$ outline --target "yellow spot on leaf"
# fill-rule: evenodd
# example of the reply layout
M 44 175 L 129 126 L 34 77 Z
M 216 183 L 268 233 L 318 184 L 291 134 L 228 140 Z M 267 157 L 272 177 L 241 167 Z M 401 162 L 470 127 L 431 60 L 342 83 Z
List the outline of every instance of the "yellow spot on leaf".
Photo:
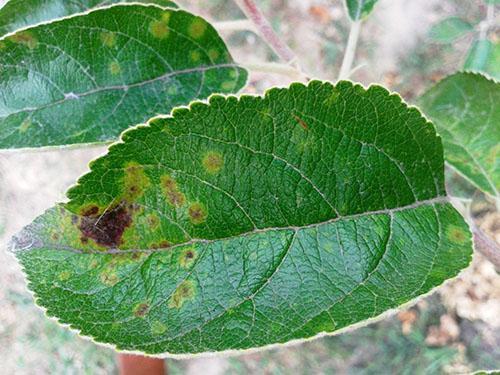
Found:
M 234 89 L 235 85 L 235 82 L 233 81 L 226 81 L 221 84 L 221 89 L 225 91 L 229 91 Z
M 151 326 L 151 333 L 156 336 L 165 333 L 167 329 L 166 325 L 165 325 L 159 321 L 154 321 Z
M 30 118 L 26 118 L 21 124 L 18 129 L 19 133 L 24 133 L 31 127 L 32 123 L 31 119 Z
M 30 32 L 26 31 L 23 31 L 18 33 L 11 36 L 11 40 L 16 43 L 18 43 L 26 46 L 30 49 L 35 49 L 38 45 L 38 41 Z
M 211 151 L 211 152 L 206 153 L 203 158 L 202 161 L 203 166 L 206 171 L 211 174 L 215 174 L 219 172 L 222 168 L 224 164 L 224 160 L 221 154 L 218 152 Z
M 161 183 L 162 189 L 166 197 L 168 202 L 173 206 L 177 207 L 181 207 L 185 202 L 185 196 L 180 190 L 176 181 L 172 177 L 168 175 L 164 175 L 161 179 Z
M 159 217 L 155 214 L 151 214 L 147 216 L 147 222 L 149 226 L 152 230 L 157 229 L 160 223 L 160 221 Z
M 193 283 L 189 280 L 185 280 L 179 285 L 170 298 L 168 306 L 171 308 L 177 308 L 177 309 L 181 308 L 183 304 L 189 300 L 193 299 L 195 294 L 195 289 Z
M 110 63 L 108 68 L 110 73 L 113 75 L 116 75 L 120 73 L 121 72 L 121 68 L 120 64 L 116 61 L 114 61 Z
M 68 280 L 71 276 L 71 273 L 68 271 L 64 271 L 60 273 L 58 278 L 60 279 L 58 280 L 64 281 Z
M 193 62 L 198 62 L 201 58 L 201 53 L 197 50 L 195 50 L 190 52 L 190 60 Z
M 220 55 L 218 50 L 216 49 L 210 49 L 208 52 L 208 54 L 211 60 L 213 60 L 213 61 L 218 59 L 219 55 Z
M 461 228 L 457 226 L 453 225 L 449 225 L 446 230 L 446 234 L 449 241 L 453 243 L 462 245 L 466 243 L 468 239 L 468 237 L 465 231 Z
M 149 29 L 150 33 L 156 38 L 162 40 L 167 38 L 169 34 L 170 31 L 168 25 L 168 18 L 166 22 L 163 18 L 160 20 L 152 21 L 150 24 Z
M 203 19 L 199 18 L 195 18 L 190 25 L 188 31 L 189 36 L 193 38 L 194 39 L 200 39 L 204 35 L 207 28 L 207 24 L 206 23 Z
M 102 34 L 101 32 L 100 38 L 103 44 L 107 47 L 111 48 L 116 46 L 116 34 L 113 32 L 103 32 Z
M 201 224 L 206 221 L 207 216 L 208 216 L 206 208 L 200 203 L 199 202 L 195 202 L 190 205 L 188 209 L 189 218 L 191 222 L 195 225 L 197 225 Z
M 119 279 L 115 272 L 108 270 L 106 270 L 102 272 L 100 278 L 102 283 L 107 286 L 111 287 L 118 283 Z
M 133 202 L 142 196 L 147 188 L 150 186 L 150 181 L 144 171 L 144 168 L 136 162 L 130 162 L 125 166 L 124 170 L 124 174 L 123 183 L 124 187 L 123 198 L 129 202 Z
M 193 264 L 197 257 L 197 253 L 193 246 L 188 248 L 184 249 L 180 252 L 178 259 L 179 265 L 183 268 L 188 268 Z

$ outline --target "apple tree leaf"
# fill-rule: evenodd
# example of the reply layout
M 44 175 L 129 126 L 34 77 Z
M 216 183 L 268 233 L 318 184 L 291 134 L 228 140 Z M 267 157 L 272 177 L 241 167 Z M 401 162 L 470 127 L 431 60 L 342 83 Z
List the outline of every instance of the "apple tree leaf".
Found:
M 271 89 L 264 97 L 212 95 L 207 103 L 197 102 L 125 132 L 120 142 L 111 146 L 108 154 L 91 163 L 91 169 L 68 193 L 69 201 L 44 213 L 12 240 L 12 248 L 23 267 L 38 304 L 51 316 L 99 342 L 110 344 L 121 350 L 167 355 L 249 349 L 334 333 L 379 316 L 432 290 L 467 266 L 471 257 L 471 238 L 464 220 L 449 203 L 444 188 L 442 144 L 431 123 L 427 122 L 416 108 L 411 108 L 380 86 L 362 87 L 343 80 L 335 86 L 314 80 L 306 86 L 296 83 L 285 89 Z
M 60 18 L 87 11 L 97 7 L 100 7 L 117 3 L 125 3 L 136 2 L 154 4 L 164 7 L 176 7 L 175 3 L 167 0 L 142 0 L 138 1 L 128 0 L 80 0 L 76 1 L 60 0 L 9 0 L 4 6 L 0 8 L 0 36 L 13 32 L 19 29 Z
M 436 125 L 438 133 L 442 136 L 446 161 L 478 188 L 496 198 L 500 200 L 500 108 L 498 104 L 500 100 L 500 84 L 478 73 L 459 72 L 444 79 L 433 87 L 420 98 L 419 102 L 423 111 Z
M 247 72 L 234 63 L 224 43 L 213 27 L 203 19 L 181 10 L 163 9 L 153 5 L 121 4 L 26 29 L 7 36 L 0 40 L 0 148 L 18 148 L 81 144 L 115 140 L 124 129 L 162 113 L 169 113 L 173 107 L 187 104 L 192 100 L 205 98 L 214 92 L 235 93 L 245 85 Z

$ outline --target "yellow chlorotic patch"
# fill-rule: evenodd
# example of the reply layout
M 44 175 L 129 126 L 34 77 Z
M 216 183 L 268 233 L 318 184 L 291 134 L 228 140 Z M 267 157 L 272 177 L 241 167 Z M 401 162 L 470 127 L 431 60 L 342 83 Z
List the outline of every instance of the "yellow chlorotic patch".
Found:
M 195 39 L 200 39 L 204 35 L 207 28 L 207 24 L 203 19 L 199 18 L 195 18 L 190 25 L 188 29 L 188 32 L 189 36 Z
M 221 84 L 221 89 L 225 91 L 233 90 L 235 86 L 235 82 L 233 81 L 226 81 Z
M 159 217 L 155 214 L 149 214 L 146 219 L 148 224 L 151 229 L 157 229 L 160 223 L 160 221 Z
M 92 260 L 89 264 L 88 268 L 91 269 L 95 269 L 99 264 L 99 262 L 98 261 L 94 259 L 95 260 Z
M 212 151 L 205 154 L 202 160 L 202 164 L 204 168 L 208 173 L 213 174 L 219 173 L 224 164 L 224 160 L 222 156 L 219 152 Z
M 208 215 L 206 208 L 200 203 L 199 202 L 195 202 L 190 205 L 188 209 L 188 213 L 190 221 L 195 225 L 197 225 L 201 224 L 206 221 L 206 219 Z
M 38 45 L 38 41 L 31 33 L 27 31 L 23 31 L 11 36 L 11 40 L 16 43 L 18 43 L 26 46 L 30 49 L 35 49 Z
M 179 207 L 183 206 L 185 203 L 185 196 L 180 190 L 176 181 L 172 177 L 168 175 L 161 176 L 161 183 L 162 189 L 168 201 L 172 206 Z
M 31 119 L 30 118 L 26 118 L 21 124 L 18 129 L 19 133 L 24 133 L 31 127 L 32 123 Z
M 210 49 L 208 52 L 208 54 L 211 60 L 217 60 L 219 56 L 220 55 L 218 50 L 216 49 Z
M 145 316 L 149 311 L 150 307 L 149 303 L 144 302 L 136 305 L 133 310 L 133 315 L 136 317 L 140 318 L 144 318 Z
M 150 33 L 156 38 L 162 40 L 167 38 L 169 34 L 170 31 L 168 25 L 168 20 L 166 21 L 162 19 L 162 20 L 151 21 L 149 28 Z
M 4 42 L 0 41 L 0 50 L 4 49 L 6 46 L 6 44 Z
M 446 234 L 449 241 L 453 243 L 461 245 L 465 244 L 468 240 L 468 237 L 466 232 L 461 228 L 457 226 L 453 225 L 449 225 L 446 229 Z
M 337 101 L 337 100 L 340 95 L 340 93 L 334 89 L 331 94 L 328 98 L 324 100 L 324 104 L 326 105 L 330 105 Z
M 200 51 L 195 50 L 190 52 L 190 60 L 193 62 L 197 62 L 201 59 L 201 55 Z
M 58 280 L 64 281 L 68 280 L 71 276 L 71 273 L 68 271 L 64 271 L 60 273 L 58 278 L 60 279 Z
M 189 300 L 193 299 L 195 294 L 195 289 L 193 283 L 189 280 L 185 280 L 178 286 L 170 298 L 168 306 L 171 308 L 177 308 L 177 309 L 181 308 L 183 304 Z
M 103 44 L 107 47 L 111 48 L 116 46 L 116 34 L 113 32 L 103 32 L 102 34 L 101 32 L 100 38 Z
M 167 90 L 167 94 L 170 96 L 174 96 L 178 94 L 178 89 L 176 85 L 172 85 L 170 86 L 169 86 Z
M 167 329 L 166 325 L 162 323 L 159 321 L 154 321 L 151 326 L 151 333 L 156 336 L 165 333 Z
M 197 257 L 197 253 L 193 246 L 182 250 L 179 255 L 178 260 L 179 263 L 182 268 L 188 268 L 193 264 Z
M 494 164 L 498 159 L 498 154 L 500 154 L 500 144 L 499 144 L 495 146 L 488 152 L 488 155 L 486 159 L 486 162 L 490 164 Z
M 238 77 L 239 75 L 239 71 L 235 68 L 233 69 L 229 72 L 229 76 L 234 79 Z
M 116 61 L 114 61 L 110 63 L 108 67 L 109 71 L 112 75 L 116 75 L 120 73 L 121 73 L 121 68 L 120 64 Z
M 143 195 L 145 191 L 150 185 L 150 181 L 147 175 L 146 175 L 142 166 L 135 162 L 130 162 L 125 166 L 124 171 L 123 184 L 124 188 L 123 197 L 126 201 L 131 202 L 135 201 Z
M 161 18 L 164 23 L 168 24 L 170 20 L 171 14 L 171 12 L 167 12 L 163 13 L 163 14 Z
M 106 270 L 102 272 L 100 276 L 101 282 L 105 285 L 111 287 L 118 283 L 119 279 L 116 273 L 112 271 Z

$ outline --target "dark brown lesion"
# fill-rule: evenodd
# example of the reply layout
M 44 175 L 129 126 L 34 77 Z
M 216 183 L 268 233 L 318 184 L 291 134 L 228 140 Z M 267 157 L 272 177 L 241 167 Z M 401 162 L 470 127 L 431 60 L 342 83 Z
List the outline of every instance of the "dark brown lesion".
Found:
M 128 209 L 122 204 L 121 204 L 105 212 L 101 215 L 97 214 L 98 210 L 92 209 L 88 210 L 82 215 L 79 226 L 82 235 L 80 240 L 84 243 L 90 239 L 94 240 L 97 244 L 110 248 L 114 248 L 122 244 L 122 237 L 124 232 L 132 223 L 132 218 Z
M 142 318 L 149 312 L 150 306 L 148 303 L 140 303 L 135 307 L 133 312 L 135 317 Z

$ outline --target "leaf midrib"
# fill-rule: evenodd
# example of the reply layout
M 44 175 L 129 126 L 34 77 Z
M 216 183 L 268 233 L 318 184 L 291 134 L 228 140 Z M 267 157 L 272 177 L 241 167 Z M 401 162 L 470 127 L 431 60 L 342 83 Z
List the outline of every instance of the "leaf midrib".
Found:
M 269 227 L 250 231 L 226 237 L 213 239 L 208 239 L 194 238 L 188 241 L 170 246 L 171 247 L 152 249 L 126 249 L 110 248 L 106 250 L 82 250 L 66 246 L 58 246 L 51 244 L 47 245 L 33 242 L 29 245 L 22 248 L 18 247 L 19 242 L 16 236 L 11 242 L 9 247 L 12 252 L 30 251 L 46 247 L 51 250 L 66 251 L 81 254 L 102 254 L 100 255 L 114 254 L 138 253 L 138 252 L 151 254 L 162 251 L 171 251 L 177 248 L 189 246 L 197 244 L 208 245 L 219 241 L 223 241 L 264 233 L 275 231 L 291 231 L 295 232 L 345 220 L 361 218 L 369 216 L 391 214 L 417 208 L 428 205 L 449 203 L 449 196 L 437 196 L 437 197 L 415 202 L 409 205 L 394 208 L 369 211 L 348 215 L 341 216 L 321 222 L 300 226 Z M 30 233 L 33 232 L 31 225 L 24 230 Z

